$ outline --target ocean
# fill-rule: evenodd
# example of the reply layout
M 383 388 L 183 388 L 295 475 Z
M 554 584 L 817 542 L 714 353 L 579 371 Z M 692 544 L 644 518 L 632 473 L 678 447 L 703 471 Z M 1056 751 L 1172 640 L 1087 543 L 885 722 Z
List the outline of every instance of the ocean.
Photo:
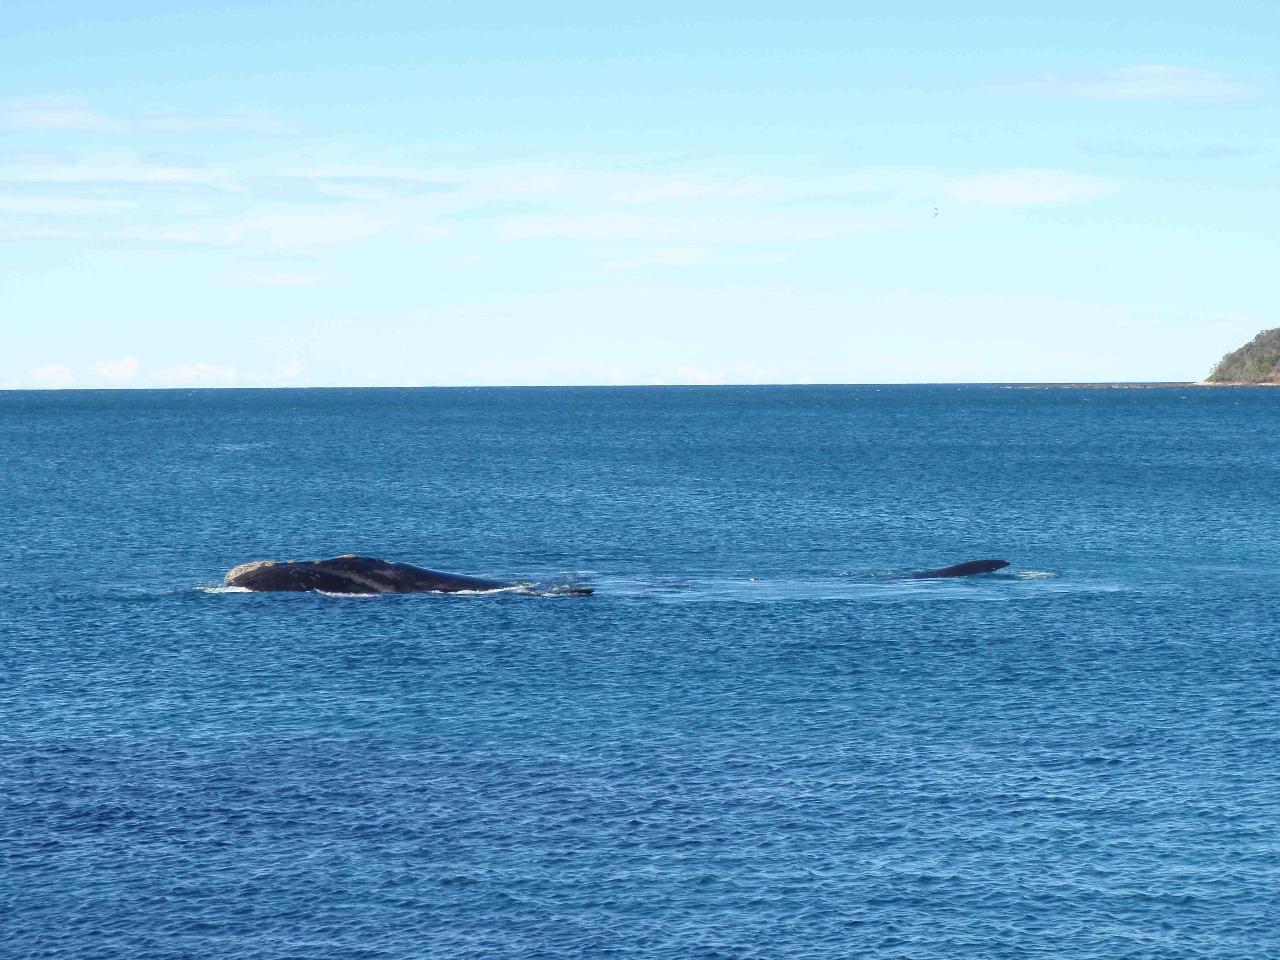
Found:
M 1280 958 L 1280 390 L 807 385 L 803 387 L 42 392 L 0 393 L 0 956 L 19 958 L 940 958 Z M 595 586 L 593 597 L 520 594 L 351 597 L 224 592 L 223 572 L 248 559 L 313 559 L 354 551 L 465 574 Z M 986 556 L 1011 560 L 1008 570 L 969 580 L 911 581 L 908 572 Z

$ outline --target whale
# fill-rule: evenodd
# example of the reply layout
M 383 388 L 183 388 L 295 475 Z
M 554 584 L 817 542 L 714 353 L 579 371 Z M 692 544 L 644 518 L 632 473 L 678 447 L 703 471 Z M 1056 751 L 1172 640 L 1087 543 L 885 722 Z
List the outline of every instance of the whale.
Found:
M 234 567 L 224 576 L 224 587 L 237 588 L 254 592 L 298 592 L 315 591 L 337 594 L 388 594 L 486 592 L 516 588 L 527 584 L 436 571 L 401 562 L 392 562 L 352 553 L 329 559 L 279 562 L 268 560 L 254 561 Z M 588 595 L 594 592 L 591 588 L 570 585 L 554 587 L 545 592 L 574 595 Z
M 964 562 L 949 566 L 936 569 L 920 571 L 909 575 L 906 579 L 937 579 L 966 577 L 993 572 L 1008 567 L 1011 562 L 1001 559 L 983 559 Z

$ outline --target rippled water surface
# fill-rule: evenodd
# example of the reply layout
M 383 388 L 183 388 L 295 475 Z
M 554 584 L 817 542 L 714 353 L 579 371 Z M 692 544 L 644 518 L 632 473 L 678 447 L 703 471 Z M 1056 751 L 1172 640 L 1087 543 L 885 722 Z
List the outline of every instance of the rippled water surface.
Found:
M 768 388 L 0 393 L 0 956 L 72 958 L 1065 958 L 1280 957 L 1280 390 L 803 387 Z M 244 560 L 312 558 L 354 551 L 470 574 L 596 586 L 594 597 L 500 595 L 351 598 L 219 592 L 222 573 Z M 971 580 L 909 581 L 903 573 L 977 557 L 1008 557 L 1008 571 Z

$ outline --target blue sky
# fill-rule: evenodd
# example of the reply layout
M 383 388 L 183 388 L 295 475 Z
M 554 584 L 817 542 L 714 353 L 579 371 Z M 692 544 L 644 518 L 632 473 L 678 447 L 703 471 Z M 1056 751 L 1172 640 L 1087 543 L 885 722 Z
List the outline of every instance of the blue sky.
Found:
M 423 3 L 6 3 L 0 39 L 0 387 L 1188 380 L 1280 316 L 1275 284 L 1280 189 L 1280 5 L 1242 1 L 1213 10 L 1201 3 L 1063 3 L 1054 14 L 1024 3 L 772 4 L 648 4 L 627 12 L 601 4 L 473 4 L 445 11 Z

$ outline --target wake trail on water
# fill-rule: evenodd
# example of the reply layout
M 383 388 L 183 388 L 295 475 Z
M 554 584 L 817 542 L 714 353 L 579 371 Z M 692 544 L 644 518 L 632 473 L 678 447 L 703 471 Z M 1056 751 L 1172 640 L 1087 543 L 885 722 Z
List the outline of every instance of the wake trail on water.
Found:
M 653 600 L 666 603 L 717 602 L 774 603 L 829 601 L 863 603 L 892 602 L 1013 602 L 1051 595 L 1104 593 L 1127 589 L 1118 583 L 1092 580 L 1063 579 L 1048 571 L 1025 571 L 1009 574 L 997 573 L 968 578 L 915 580 L 896 572 L 866 572 L 817 577 L 767 577 L 745 578 L 714 576 L 667 578 L 634 578 L 618 576 L 594 576 L 592 580 L 601 595 Z

